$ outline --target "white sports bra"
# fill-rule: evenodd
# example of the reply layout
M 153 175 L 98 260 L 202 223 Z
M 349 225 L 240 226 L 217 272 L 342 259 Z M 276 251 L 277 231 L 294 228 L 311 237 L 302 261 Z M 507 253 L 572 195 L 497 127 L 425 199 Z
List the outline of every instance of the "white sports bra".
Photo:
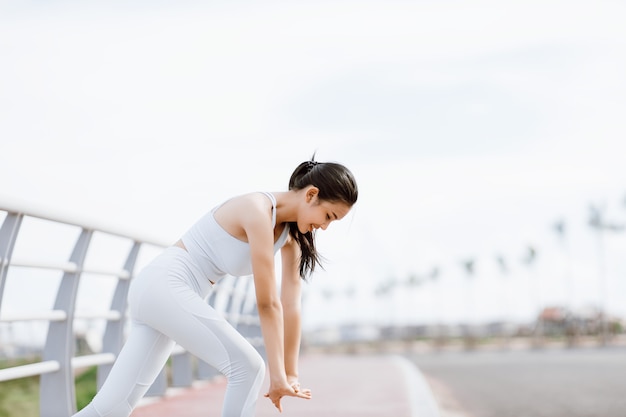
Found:
M 198 220 L 182 237 L 183 244 L 196 265 L 208 279 L 214 282 L 227 275 L 238 276 L 252 275 L 251 253 L 249 244 L 234 237 L 224 230 L 216 221 L 213 214 L 219 205 Z M 286 243 L 290 227 L 286 226 L 274 245 L 274 254 Z M 261 192 L 272 201 L 272 226 L 276 227 L 276 199 L 270 192 Z

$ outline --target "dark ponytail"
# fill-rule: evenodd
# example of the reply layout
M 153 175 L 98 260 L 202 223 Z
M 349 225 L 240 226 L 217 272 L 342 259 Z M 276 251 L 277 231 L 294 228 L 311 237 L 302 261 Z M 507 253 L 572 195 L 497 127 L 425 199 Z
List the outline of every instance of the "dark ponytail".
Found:
M 351 172 L 343 165 L 331 162 L 321 163 L 314 160 L 315 154 L 310 160 L 303 162 L 294 170 L 289 181 L 289 190 L 300 190 L 310 185 L 316 186 L 319 190 L 318 199 L 335 203 L 340 202 L 352 208 L 358 197 L 358 191 L 355 179 Z M 304 278 L 312 273 L 317 265 L 321 265 L 321 257 L 315 246 L 315 231 L 304 233 L 300 232 L 295 222 L 290 222 L 289 227 L 289 233 L 297 242 L 301 250 L 301 256 L 299 268 L 300 277 Z

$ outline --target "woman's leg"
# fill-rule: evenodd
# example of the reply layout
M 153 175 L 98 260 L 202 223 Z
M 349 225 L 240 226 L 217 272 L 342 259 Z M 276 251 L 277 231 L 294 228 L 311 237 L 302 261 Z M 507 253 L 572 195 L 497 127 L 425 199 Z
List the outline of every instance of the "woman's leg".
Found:
M 167 291 L 158 291 L 156 296 L 151 297 L 149 302 L 143 302 L 141 306 L 141 318 L 146 324 L 159 330 L 194 355 L 217 369 L 228 378 L 228 382 L 222 413 L 223 417 L 253 417 L 256 404 L 264 378 L 265 364 L 262 358 L 250 343 L 214 309 L 192 289 L 192 286 L 175 276 L 168 278 Z
M 258 352 L 214 309 L 203 299 L 209 284 L 194 277 L 194 272 L 189 267 L 188 254 L 179 248 L 170 248 L 144 269 L 133 281 L 129 294 L 129 306 L 133 324 L 129 337 L 105 383 L 90 405 L 74 417 L 127 417 L 154 380 L 167 360 L 175 341 L 199 358 L 217 369 L 227 377 L 228 383 L 222 415 L 226 417 L 252 417 L 264 377 L 265 364 Z
M 156 378 L 166 362 L 174 345 L 173 341 L 161 333 L 141 323 L 133 323 L 128 339 L 120 353 L 105 382 L 90 404 L 77 413 L 74 417 L 128 417 L 139 400 L 143 397 L 148 389 Z

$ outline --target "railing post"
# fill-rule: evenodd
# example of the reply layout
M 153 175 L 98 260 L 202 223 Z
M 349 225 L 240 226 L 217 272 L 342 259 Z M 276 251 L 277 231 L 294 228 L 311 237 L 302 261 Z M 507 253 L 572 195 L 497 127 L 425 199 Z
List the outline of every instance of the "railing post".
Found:
M 65 311 L 66 317 L 65 321 L 50 322 L 43 354 L 43 361 L 50 360 L 57 361 L 60 367 L 59 371 L 42 375 L 40 381 L 40 417 L 63 417 L 72 415 L 76 409 L 76 405 L 73 372 L 71 362 L 75 345 L 73 330 L 73 322 L 76 298 L 79 280 L 93 231 L 83 228 L 76 243 L 69 261 L 76 265 L 76 271 L 64 273 L 57 294 L 54 309 Z
M 8 212 L 6 217 L 0 230 L 0 308 L 1 310 L 4 289 L 9 266 L 12 253 L 23 217 L 24 214 Z
M 224 289 L 221 291 L 228 291 L 226 304 L 222 313 L 226 320 L 232 325 L 236 319 L 234 312 L 235 296 L 237 290 L 237 286 L 239 282 L 241 282 L 242 277 L 232 277 L 232 284 L 229 289 Z
M 254 323 L 251 316 L 253 311 L 256 300 L 254 296 L 254 287 L 253 282 L 251 279 L 248 286 L 245 289 L 245 295 L 242 303 L 241 312 L 241 316 L 237 323 L 236 328 L 240 334 L 247 338 L 251 338 L 255 335 L 252 329 L 254 325 Z
M 257 306 L 255 303 L 251 312 L 251 325 L 248 331 L 247 337 L 255 341 L 253 345 L 257 350 L 261 356 L 265 360 L 267 360 L 267 355 L 264 344 L 263 339 L 262 331 L 260 325 L 260 323 Z
M 255 291 L 254 284 L 252 279 L 249 279 L 243 291 L 243 294 L 240 311 L 240 318 L 235 326 L 240 333 L 245 337 L 249 337 L 248 330 L 252 323 L 249 319 L 253 309 L 256 303 Z
M 115 290 L 111 303 L 110 310 L 118 312 L 120 316 L 119 320 L 108 320 L 103 337 L 103 342 L 102 353 L 112 353 L 117 357 L 124 343 L 124 328 L 127 306 L 127 297 L 134 268 L 141 244 L 135 241 L 126 260 L 124 267 L 124 271 L 128 272 L 129 278 L 127 279 L 118 278 L 117 284 Z M 98 366 L 97 381 L 97 386 L 99 390 L 104 383 L 112 367 L 112 363 Z
M 166 392 L 168 386 L 167 373 L 166 369 L 167 365 L 165 365 L 161 370 L 157 377 L 146 393 L 145 396 L 149 397 L 154 396 L 163 396 Z
M 237 328 L 240 321 L 241 320 L 242 310 L 246 296 L 246 292 L 249 286 L 252 281 L 252 277 L 239 277 L 232 289 L 230 300 L 231 300 L 230 309 L 228 315 L 229 320 L 233 327 Z
M 202 360 L 197 360 L 197 378 L 201 380 L 209 380 L 221 374 L 218 370 Z M 211 292 L 208 298 L 207 303 L 210 305 L 214 306 L 217 294 L 217 290 L 215 287 Z
M 171 362 L 172 386 L 177 387 L 187 387 L 192 385 L 193 381 L 193 356 L 188 352 L 183 352 L 183 353 L 172 355 Z
M 241 316 L 237 324 L 236 328 L 243 336 L 247 338 L 265 360 L 267 359 L 264 345 L 262 335 L 256 302 L 255 288 L 252 280 L 250 280 L 245 292 L 246 293 L 241 310 Z

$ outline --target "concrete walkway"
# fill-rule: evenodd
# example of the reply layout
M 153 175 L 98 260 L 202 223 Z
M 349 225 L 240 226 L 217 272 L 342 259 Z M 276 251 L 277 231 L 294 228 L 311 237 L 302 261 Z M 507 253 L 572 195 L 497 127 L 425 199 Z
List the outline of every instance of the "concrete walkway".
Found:
M 300 370 L 302 387 L 312 389 L 313 398 L 309 400 L 294 398 L 284 398 L 282 402 L 283 414 L 279 413 L 269 400 L 262 396 L 268 386 L 267 377 L 257 404 L 257 417 L 297 416 L 302 417 L 357 417 L 439 417 L 439 411 L 428 385 L 417 368 L 408 360 L 399 356 L 387 355 L 318 355 L 305 355 L 301 359 Z M 197 383 L 192 388 L 176 390 L 172 390 L 163 398 L 151 403 L 144 403 L 133 412 L 132 417 L 157 417 L 166 416 L 189 417 L 220 417 L 226 382 L 222 377 L 213 381 Z

